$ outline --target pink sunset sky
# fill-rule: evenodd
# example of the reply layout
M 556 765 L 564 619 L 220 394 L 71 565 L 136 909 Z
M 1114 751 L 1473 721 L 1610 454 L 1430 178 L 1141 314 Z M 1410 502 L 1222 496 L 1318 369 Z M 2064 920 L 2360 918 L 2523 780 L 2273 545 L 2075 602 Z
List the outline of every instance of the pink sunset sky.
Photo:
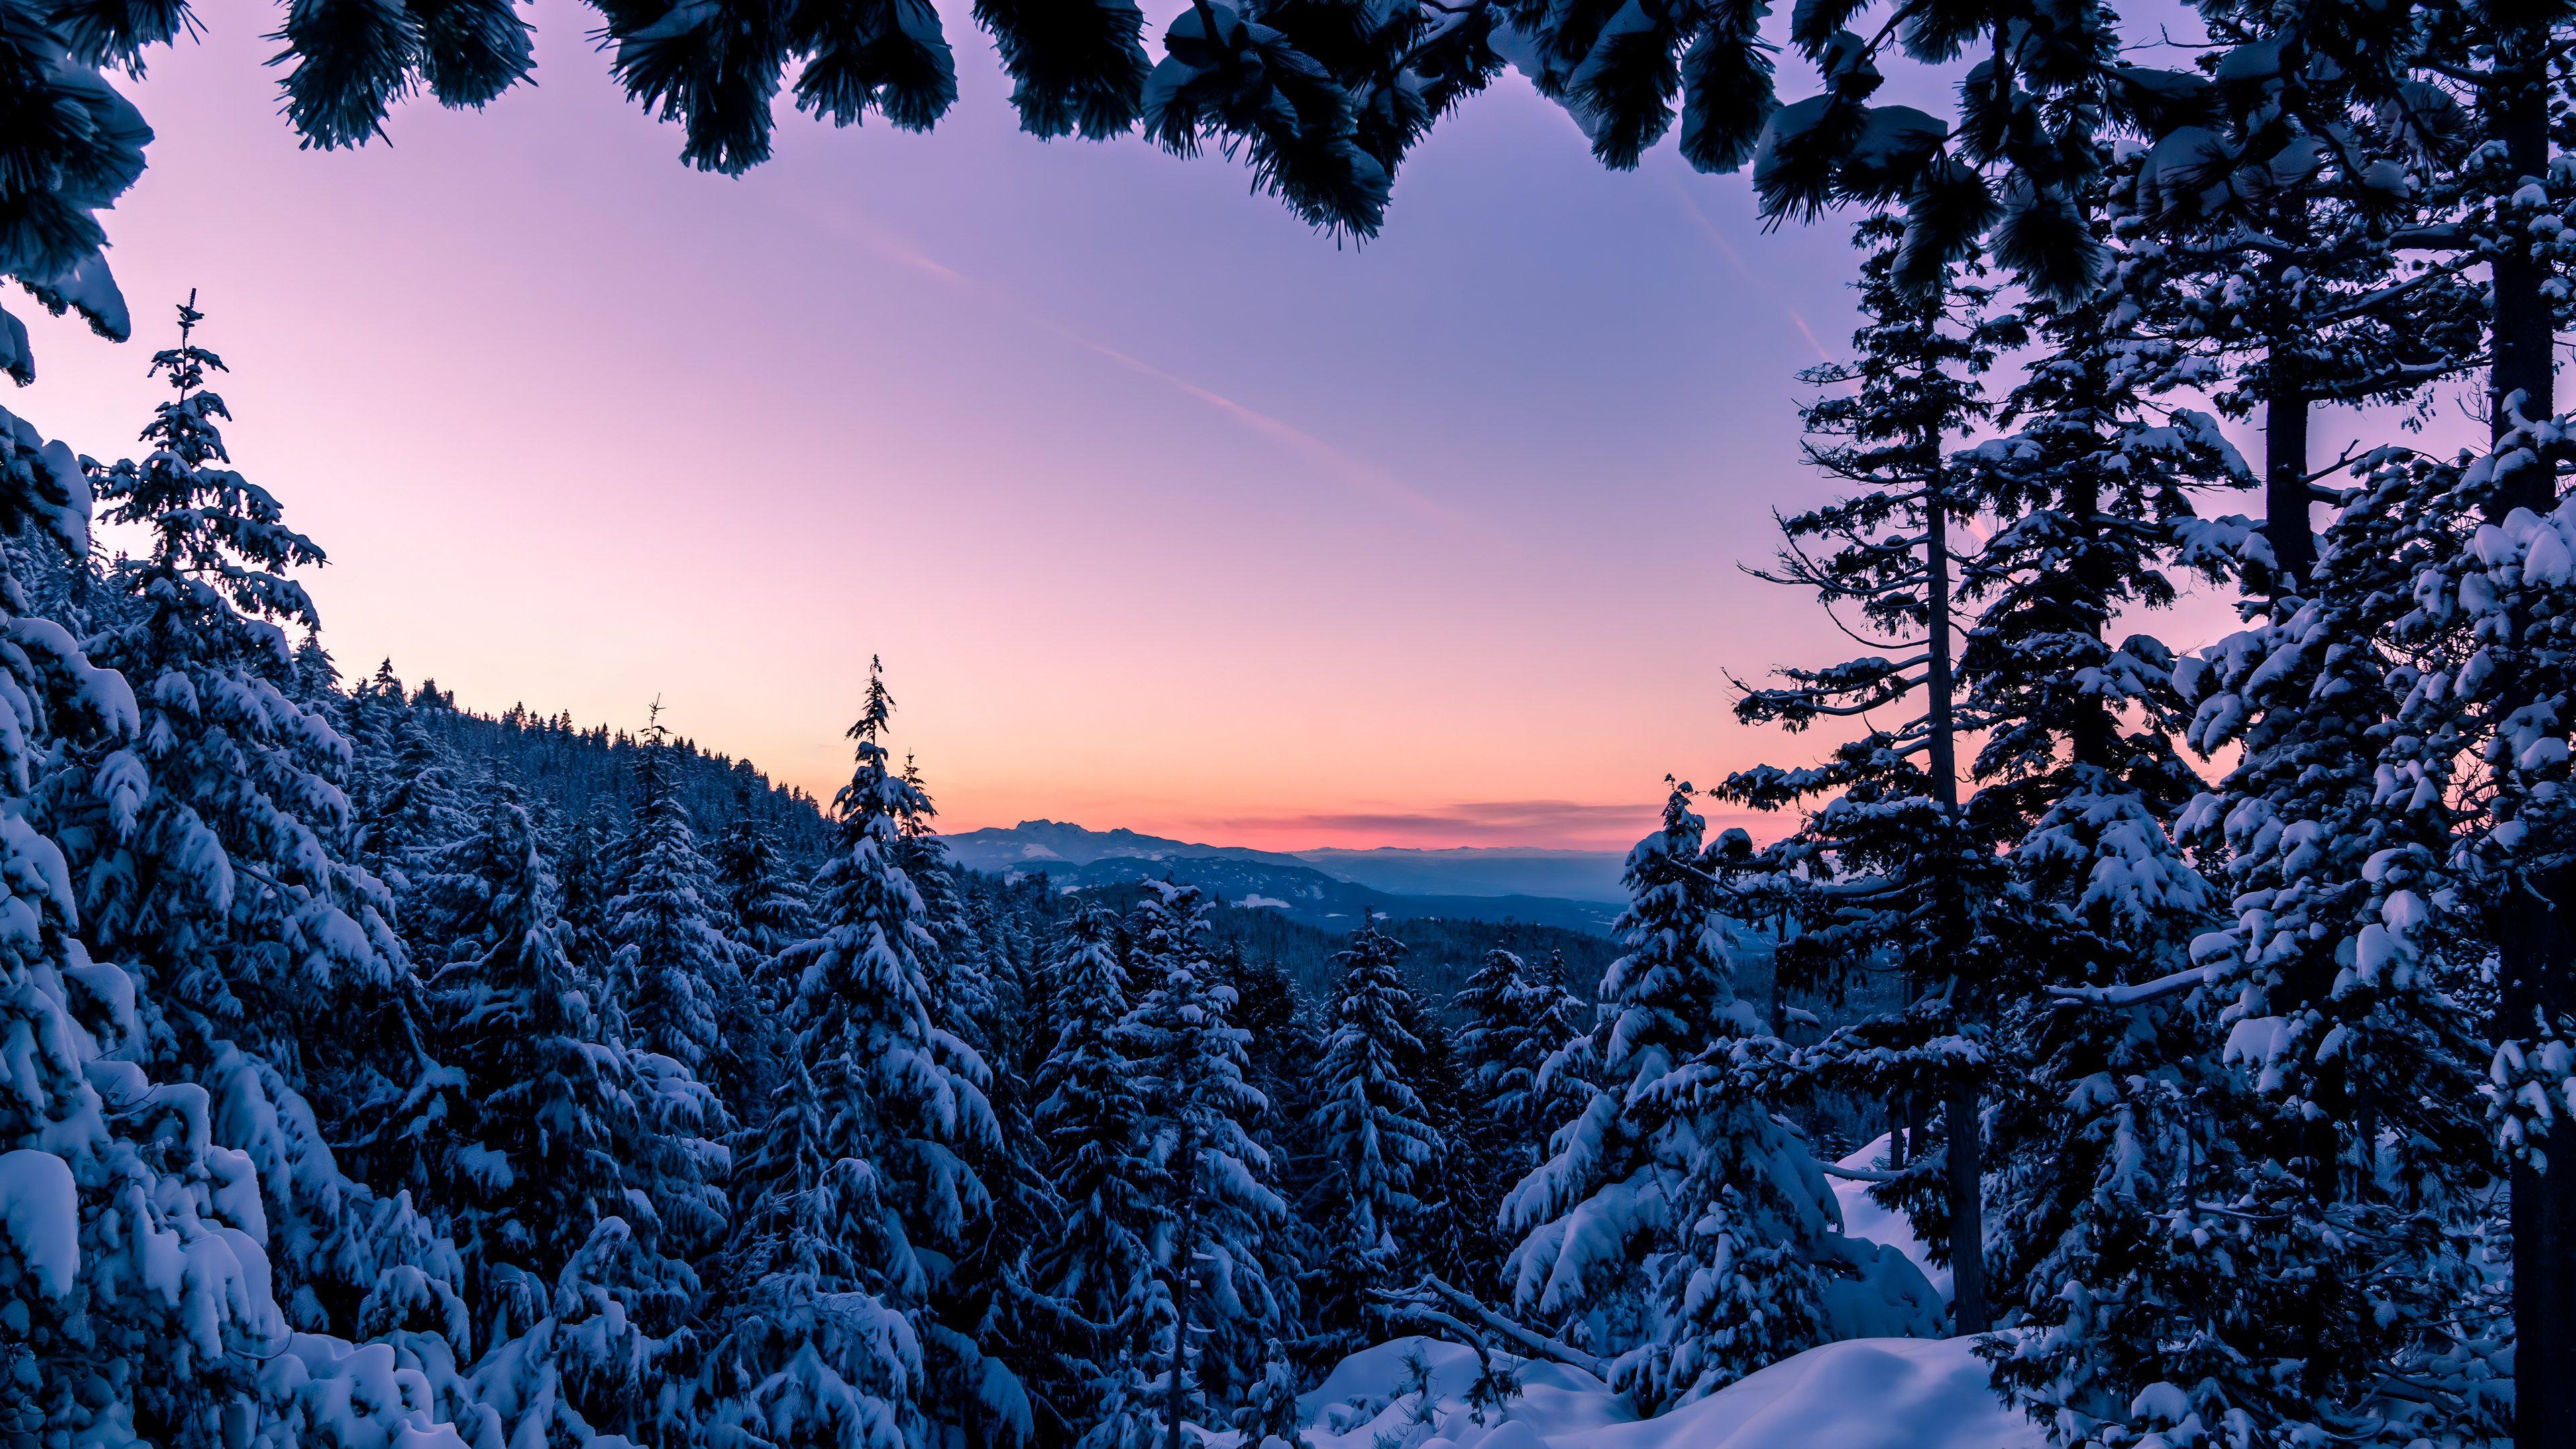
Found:
M 676 730 L 830 798 L 873 653 L 900 702 L 896 746 L 916 755 L 953 830 L 1044 817 L 1245 845 L 1627 845 L 1651 822 L 1667 772 L 1704 781 L 1753 761 L 1805 762 L 1832 742 L 1735 725 L 1730 679 L 1852 652 L 1807 599 L 1742 575 L 1773 548 L 1772 512 L 1826 496 L 1799 460 L 1795 371 L 1841 349 L 1852 325 L 1846 221 L 1764 232 L 1743 178 L 1695 176 L 1665 146 L 1632 175 L 1602 172 L 1571 122 L 1512 76 L 1444 125 L 1406 167 L 1383 240 L 1355 249 L 1309 231 L 1223 160 L 1019 136 L 988 43 L 951 6 L 963 97 L 932 136 L 784 118 L 779 158 L 740 180 L 684 170 L 677 135 L 621 99 L 586 37 L 591 12 L 540 0 L 538 81 L 477 114 L 412 103 L 363 151 L 301 152 L 276 111 L 267 8 L 213 8 L 203 41 L 153 53 L 149 80 L 125 86 L 158 131 L 146 176 L 107 220 L 138 336 L 121 347 L 34 315 L 40 381 L 7 405 L 87 453 L 121 456 L 161 393 L 143 372 L 192 286 L 227 362 L 233 456 L 334 559 L 313 581 L 341 668 L 433 677 L 471 709 L 529 708 L 633 729 L 657 696 Z M 2228 621 L 2207 607 L 2154 629 L 2178 647 L 2207 642 Z

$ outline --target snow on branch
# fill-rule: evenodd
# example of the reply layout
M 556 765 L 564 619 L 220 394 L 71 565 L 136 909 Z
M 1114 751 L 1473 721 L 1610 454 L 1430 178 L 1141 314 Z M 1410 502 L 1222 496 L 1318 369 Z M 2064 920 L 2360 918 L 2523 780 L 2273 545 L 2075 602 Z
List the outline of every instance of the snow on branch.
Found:
M 1412 1289 L 1380 1294 L 1391 1306 L 1413 1310 L 1411 1315 L 1435 1322 L 1446 1321 L 1466 1330 L 1452 1315 L 1460 1315 L 1513 1344 L 1526 1356 L 1554 1361 L 1578 1368 L 1606 1381 L 1611 1367 L 1606 1361 L 1529 1328 L 1490 1309 L 1481 1302 L 1435 1275 L 1426 1274 Z M 1446 1305 L 1447 1313 L 1434 1306 L 1435 1302 Z M 1482 1349 L 1482 1344 L 1471 1342 L 1470 1346 Z
M 2193 967 L 2145 982 L 2105 987 L 2048 987 L 2047 992 L 2063 1008 L 2086 1006 L 2120 1008 L 2146 1004 L 2184 993 L 2208 983 L 2205 968 Z

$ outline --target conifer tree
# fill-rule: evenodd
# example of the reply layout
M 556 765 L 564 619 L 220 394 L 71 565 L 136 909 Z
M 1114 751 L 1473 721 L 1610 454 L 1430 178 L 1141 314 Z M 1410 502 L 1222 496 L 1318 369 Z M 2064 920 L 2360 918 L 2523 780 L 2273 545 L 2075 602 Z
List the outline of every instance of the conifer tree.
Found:
M 356 836 L 367 867 L 399 895 L 409 890 L 409 872 L 461 833 L 461 807 L 443 753 L 420 717 L 420 711 L 396 698 L 391 722 L 390 757 L 367 784 Z
M 1582 1111 L 1554 1132 L 1550 1157 L 1505 1200 L 1506 1224 L 1524 1235 L 1504 1267 L 1515 1301 L 1611 1362 L 1616 1384 L 1644 1411 L 1701 1395 L 1818 1341 L 1864 1332 L 1924 1332 L 1930 1295 L 1899 1257 L 1841 1240 L 1839 1211 L 1804 1143 L 1770 1114 L 1759 1093 L 1760 1018 L 1733 990 L 1734 934 L 1686 783 L 1669 795 L 1662 828 L 1632 849 L 1625 874 L 1633 901 L 1619 928 L 1629 949 L 1603 979 L 1604 1018 L 1585 1047 L 1599 1081 Z M 1894 1312 L 1880 1317 L 1837 1289 L 1837 1281 L 1857 1276 Z
M 715 858 L 717 877 L 729 919 L 727 933 L 751 963 L 762 963 L 810 935 L 810 902 L 771 833 L 745 808 L 719 842 Z
M 1416 1173 L 1413 1193 L 1420 1205 L 1399 1245 L 1404 1250 L 1397 1281 L 1411 1284 L 1427 1272 L 1486 1301 L 1497 1296 L 1498 1272 L 1504 1249 L 1498 1230 L 1500 1199 L 1510 1183 L 1501 1181 L 1482 1137 L 1473 1128 L 1474 1101 L 1455 1036 L 1442 1016 L 1414 998 L 1402 1022 L 1419 1049 L 1398 1055 L 1399 1076 L 1415 1087 L 1439 1148 Z M 1526 1169 L 1513 1168 L 1512 1182 Z
M 884 741 L 894 704 L 873 666 L 865 710 L 849 732 L 856 745 L 857 769 L 836 800 L 836 846 L 815 881 L 821 934 L 781 955 L 779 974 L 797 984 L 785 1017 L 796 1046 L 763 1120 L 737 1138 L 739 1214 L 726 1259 L 733 1296 L 717 1355 L 725 1388 L 718 1420 L 772 1441 L 874 1446 L 925 1442 L 923 1312 L 992 1203 L 960 1147 L 992 1142 L 998 1132 L 985 1092 L 988 1070 L 967 1044 L 935 1022 L 926 956 L 937 948 L 918 889 L 895 860 L 907 823 L 927 816 L 928 799 L 892 765 Z
M 1467 1022 L 1458 1035 L 1473 1134 L 1498 1183 L 1507 1188 L 1543 1162 L 1548 1135 L 1586 1094 L 1572 1063 L 1558 1060 L 1559 1051 L 1589 1031 L 1582 1003 L 1564 986 L 1562 952 L 1555 953 L 1547 966 L 1533 969 L 1514 953 L 1499 947 L 1488 952 L 1452 1002 Z
M 1224 942 L 1217 949 L 1217 966 L 1237 997 L 1229 1018 L 1247 1033 L 1245 1080 L 1267 1104 L 1246 1126 L 1274 1164 L 1273 1186 L 1294 1208 L 1293 1235 L 1311 1216 L 1323 1164 L 1307 1148 L 1307 1127 L 1315 1108 L 1315 1066 L 1322 1056 L 1322 1045 L 1286 972 L 1274 959 L 1245 954 L 1235 942 Z M 1281 1241 L 1299 1261 L 1312 1255 L 1310 1245 Z
M 717 924 L 712 870 L 698 850 L 693 822 L 680 794 L 672 744 L 658 720 L 657 716 L 636 753 L 637 804 L 631 826 L 618 842 L 619 892 L 606 906 L 607 934 L 612 946 L 611 969 L 621 1000 L 626 1030 L 637 1047 L 672 1058 L 697 1073 L 720 1055 L 719 1005 L 736 981 L 732 948 Z
M 1149 1239 L 1166 1192 L 1146 1151 L 1145 1106 L 1126 1031 L 1127 983 L 1114 946 L 1114 917 L 1095 904 L 1068 920 L 1052 969 L 1055 1041 L 1034 1082 L 1035 1121 L 1064 1212 L 1062 1236 L 1041 1248 L 1031 1266 L 1037 1290 L 1064 1307 L 1066 1319 L 1058 1348 L 1057 1379 L 1089 1396 L 1114 1383 L 1116 1365 L 1134 1352 L 1147 1324 L 1169 1315 L 1165 1288 L 1155 1276 Z M 1089 1430 L 1088 1416 L 1076 1416 L 1075 1430 Z
M 1980 316 L 1993 291 L 1948 269 L 1931 290 L 1909 289 L 1898 276 L 1905 230 L 1894 217 L 1874 216 L 1855 227 L 1854 244 L 1868 251 L 1859 286 L 1865 323 L 1854 335 L 1855 360 L 1806 370 L 1801 380 L 1844 389 L 1805 408 L 1809 461 L 1857 493 L 1781 520 L 1788 542 L 1768 580 L 1814 590 L 1824 608 L 1858 613 L 1847 629 L 1900 654 L 1784 671 L 1786 686 L 1745 690 L 1737 716 L 1802 730 L 1823 719 L 1861 716 L 1919 699 L 1919 712 L 1838 747 L 1827 764 L 1797 770 L 1763 766 L 1731 775 L 1716 795 L 1767 810 L 1824 798 L 1796 834 L 1750 861 L 1806 928 L 1774 954 L 1775 982 L 1835 988 L 1893 951 L 1907 976 L 1909 1009 L 1854 1024 L 1818 1048 L 1820 1082 L 1900 1102 L 1909 1149 L 1921 1155 L 1920 1105 L 1943 1103 L 1944 1161 L 1917 1160 L 1910 1200 L 1939 1251 L 1953 1236 L 1981 1240 L 1984 1165 L 1979 1123 L 1985 1023 L 2014 952 L 1999 949 L 1995 914 L 2007 885 L 1998 862 L 1997 812 L 1961 798 L 1958 740 L 1995 723 L 1958 695 L 1959 574 L 1976 559 L 1953 541 L 1987 501 L 1955 474 L 1946 453 L 1990 412 L 1979 381 L 2015 330 Z M 1990 1327 L 1980 1255 L 1952 1253 L 1954 1327 L 1965 1334 Z
M 686 1260 L 725 1220 L 721 1150 L 707 1140 L 724 1120 L 720 1102 L 674 1065 L 606 1036 L 568 957 L 535 827 L 510 786 L 493 785 L 476 832 L 444 853 L 429 888 L 453 937 L 434 988 L 444 1057 L 460 1071 L 458 1150 L 416 1189 L 449 1208 L 489 1341 L 474 1382 L 514 1436 L 667 1431 L 666 1359 L 700 1302 L 701 1284 Z
M 1184 1422 L 1210 1423 L 1208 1406 L 1225 1402 L 1232 1388 L 1257 1376 L 1265 1343 L 1292 1304 L 1266 1271 L 1266 1242 L 1287 1215 L 1286 1205 L 1266 1182 L 1272 1164 L 1244 1126 L 1265 1104 L 1244 1081 L 1246 1033 L 1231 1024 L 1234 992 L 1217 979 L 1205 942 L 1211 905 L 1194 886 L 1148 881 L 1129 929 L 1135 970 L 1146 977 L 1146 993 L 1127 1019 L 1147 1112 L 1148 1153 L 1163 1189 L 1151 1246 L 1170 1306 L 1170 1318 L 1153 1326 L 1149 1362 L 1136 1363 L 1126 1397 L 1161 1415 L 1165 1443 L 1178 1446 Z
M 1410 1027 L 1418 1014 L 1398 966 L 1402 945 L 1364 926 L 1334 958 L 1343 968 L 1317 1074 L 1319 1103 L 1307 1126 L 1323 1164 L 1319 1201 L 1328 1204 L 1319 1260 L 1300 1286 L 1313 1334 L 1300 1349 L 1322 1363 L 1355 1351 L 1371 1341 L 1372 1291 L 1390 1288 L 1404 1265 L 1414 1218 L 1423 1208 L 1415 1184 L 1447 1149 L 1405 1067 L 1419 1064 L 1426 1048 Z
M 237 1348 L 284 1341 L 288 1321 L 268 1291 L 270 1234 L 254 1163 L 242 1152 L 212 1143 L 212 1103 L 203 1090 L 145 1071 L 149 1027 L 130 976 L 113 964 L 94 963 L 74 933 L 80 922 L 62 851 L 30 825 L 25 807 L 45 750 L 126 742 L 138 728 L 136 701 L 123 676 L 96 667 L 60 625 L 24 614 L 27 596 L 10 564 L 0 561 L 0 678 L 8 685 L 0 705 L 0 889 L 16 927 L 0 940 L 0 1038 L 9 1041 L 7 1091 L 0 1091 L 0 1195 L 7 1199 L 7 1232 L 0 1240 L 0 1404 L 7 1433 L 68 1444 L 77 1436 L 152 1435 L 166 1443 L 201 1443 L 217 1424 L 258 1428 L 256 1372 Z M 0 526 L 16 543 L 80 553 L 89 546 L 85 489 L 71 451 L 0 409 Z M 155 1272 L 181 1260 L 194 1271 L 159 1278 L 172 1292 L 155 1291 Z
M 212 1124 L 217 1140 L 250 1152 L 281 1239 L 275 1267 L 294 1324 L 354 1332 L 358 1309 L 386 1270 L 450 1274 L 453 1258 L 402 1198 L 381 1203 L 343 1172 L 331 1142 L 370 1162 L 406 1155 L 425 1139 L 408 1114 L 440 1073 L 425 1046 L 417 979 L 391 922 L 391 893 L 347 856 L 349 747 L 327 720 L 292 699 L 294 656 L 282 623 L 314 628 L 319 617 L 289 570 L 322 562 L 320 549 L 284 525 L 277 499 L 230 468 L 218 424 L 231 416 L 206 381 L 223 363 L 193 338 L 203 313 L 181 306 L 179 343 L 152 361 L 175 391 L 143 432 L 151 454 L 94 471 L 89 483 L 108 520 L 145 530 L 152 542 L 142 557 L 121 561 L 101 585 L 127 601 L 85 646 L 90 657 L 143 684 L 133 746 L 103 740 L 95 755 L 63 761 L 43 786 L 32 816 L 63 847 L 89 948 L 134 970 L 146 989 L 154 1068 L 195 1078 L 227 1106 Z
M 308 630 L 296 647 L 293 687 L 290 691 L 299 703 L 318 713 L 341 702 L 339 690 L 340 673 L 336 661 L 322 641 L 319 630 Z
M 2218 62 L 2222 111 L 2212 127 L 2172 132 L 2142 160 L 2134 192 L 2111 197 L 2135 248 L 2216 274 L 2169 322 L 2146 294 L 2145 320 L 2233 369 L 2222 408 L 2267 414 L 2267 522 L 2231 548 L 2225 519 L 2200 531 L 2242 563 L 2249 628 L 2174 669 L 2196 750 L 2245 746 L 2235 770 L 2183 810 L 2173 829 L 2233 903 L 2234 920 L 2191 942 L 2188 958 L 2134 922 L 2124 934 L 2167 958 L 2135 968 L 2136 983 L 2059 987 L 2059 1011 L 2033 1003 L 2048 1044 L 2034 1092 L 2001 1125 L 2035 1141 L 2006 1188 L 2037 1231 L 2010 1236 L 2016 1270 L 2038 1260 L 2030 1317 L 2051 1328 L 1998 1360 L 1996 1371 L 2066 1443 L 2147 1432 L 2185 1413 L 2271 1439 L 2343 1433 L 2383 1411 L 2390 1374 L 2410 1383 L 2409 1432 L 2493 1431 L 2492 1348 L 2451 1335 L 2462 1320 L 2493 1322 L 2496 1308 L 2453 1245 L 2481 1229 L 2471 1188 L 2493 1169 L 2469 1128 L 2466 1023 L 2432 931 L 2353 981 L 2353 943 L 2392 899 L 2403 920 L 2453 818 L 2421 796 L 2382 816 L 2375 805 L 2407 771 L 2397 701 L 2428 661 L 2396 640 L 2392 617 L 2424 596 L 2406 564 L 2449 553 L 2458 504 L 2421 507 L 2404 496 L 2428 471 L 2384 458 L 2367 487 L 2348 494 L 2321 562 L 2308 535 L 2307 409 L 2320 398 L 2396 398 L 2464 364 L 2477 346 L 2456 263 L 2397 275 L 2394 248 L 2450 186 L 2459 110 L 2431 86 L 2370 95 L 2375 67 L 2312 65 L 2316 14 L 2210 7 L 2214 31 L 2240 42 Z M 2055 1100 L 2068 1082 L 2116 1084 L 2089 1099 Z M 2122 1145 L 2115 1162 L 2092 1156 L 2107 1131 Z M 2183 1386 L 2158 1408 L 2154 1386 Z
M 1014 1057 L 1006 1042 L 1018 987 L 1006 960 L 997 965 L 976 925 L 978 911 L 951 864 L 945 844 L 931 833 L 932 805 L 915 764 L 907 758 L 900 778 L 913 803 L 888 856 L 915 889 L 931 944 L 922 954 L 932 1022 L 961 1046 L 966 1058 L 982 1064 L 991 1131 L 958 1143 L 958 1156 L 988 1197 L 979 1227 L 948 1260 L 920 1315 L 929 1378 L 924 1401 L 934 1419 L 985 1445 L 1028 1438 L 1040 1408 L 1028 1391 L 1030 1377 L 1053 1369 L 1052 1334 L 1059 1309 L 1032 1285 L 1030 1261 L 1036 1246 L 1059 1232 L 1060 1206 L 1041 1167 L 1024 1084 L 1006 1070 Z

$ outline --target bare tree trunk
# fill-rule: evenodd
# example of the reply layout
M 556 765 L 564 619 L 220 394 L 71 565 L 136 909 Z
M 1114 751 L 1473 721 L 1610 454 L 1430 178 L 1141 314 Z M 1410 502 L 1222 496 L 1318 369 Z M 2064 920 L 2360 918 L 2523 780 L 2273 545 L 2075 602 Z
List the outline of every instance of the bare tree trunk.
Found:
M 1929 486 L 1926 532 L 1930 742 L 1928 768 L 1945 825 L 1938 842 L 1944 852 L 1955 850 L 1960 813 L 1955 734 L 1951 625 L 1951 569 L 1945 501 L 1937 473 Z M 1982 1167 L 1978 1085 L 1970 1078 L 1953 1083 L 1948 1098 L 1947 1186 L 1952 1229 L 1954 1334 L 1983 1333 L 1991 1327 L 1982 1274 Z M 1936 949 L 1950 967 L 1965 944 L 1965 906 L 1954 860 L 1945 856 L 1936 879 Z M 1954 1022 L 1964 1017 L 1969 1004 L 1963 989 L 1953 987 Z
M 2266 402 L 2266 535 L 2278 566 L 2269 591 L 2275 602 L 2285 595 L 2306 596 L 2317 556 L 2310 520 L 2308 437 L 2311 401 L 2295 378 L 2276 378 Z
M 2576 1423 L 2576 1151 L 2552 1152 L 2554 1171 L 2535 1171 L 2527 1162 L 2515 1164 L 2511 1183 L 2517 1382 L 2515 1417 L 2523 1442 L 2538 1443 Z M 2568 867 L 2511 872 L 2505 898 L 2495 903 L 2502 981 L 2498 1038 L 2533 1033 L 2537 1016 L 2553 1019 L 2576 1008 L 2576 943 L 2563 902 L 2576 884 Z M 2499 440 L 2513 429 L 2513 412 L 2536 422 L 2554 413 L 2553 311 L 2542 289 L 2546 270 L 2515 247 L 2503 248 L 2491 263 L 2494 301 L 2490 428 Z M 2504 142 L 2509 162 L 2522 178 L 2546 177 L 2549 164 L 2547 49 L 2551 37 L 2546 22 L 2525 13 L 2498 30 L 2494 70 L 2513 79 L 2490 87 L 2485 98 L 2492 134 Z M 2545 514 L 2557 503 L 2553 461 L 2545 452 L 2505 475 L 2491 509 L 2498 518 L 2518 507 Z M 2498 703 L 2508 710 L 2535 699 L 2546 682 L 2527 677 L 2509 682 Z M 2522 641 L 2527 621 L 2516 619 L 2512 635 Z

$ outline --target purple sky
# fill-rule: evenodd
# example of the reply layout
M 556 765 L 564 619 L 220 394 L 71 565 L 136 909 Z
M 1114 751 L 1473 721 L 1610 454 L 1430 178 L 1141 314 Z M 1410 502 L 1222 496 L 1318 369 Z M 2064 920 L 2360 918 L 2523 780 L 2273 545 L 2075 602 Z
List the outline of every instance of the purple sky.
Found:
M 783 118 L 778 159 L 741 180 L 683 170 L 676 135 L 620 99 L 583 34 L 591 13 L 540 0 L 538 87 L 462 115 L 413 103 L 363 152 L 302 153 L 275 114 L 269 11 L 212 10 L 204 42 L 157 55 L 134 96 L 158 131 L 146 177 L 108 220 L 139 335 L 121 348 L 36 317 L 40 382 L 8 405 L 85 451 L 119 457 L 159 396 L 142 371 L 191 285 L 228 362 L 234 457 L 335 560 L 315 581 L 330 647 L 352 675 L 385 657 L 490 712 L 514 703 L 633 728 L 658 695 L 674 728 L 826 796 L 847 774 L 846 728 L 877 652 L 900 704 L 896 745 L 916 753 L 952 829 L 1043 816 L 1249 844 L 1627 844 L 1652 819 L 1666 771 L 1704 781 L 1753 760 L 1805 761 L 1831 741 L 1737 728 L 1727 678 L 1848 652 L 1807 600 L 1740 575 L 1774 545 L 1769 512 L 1825 496 L 1798 461 L 1794 371 L 1840 349 L 1851 328 L 1847 221 L 1763 233 L 1743 179 L 1694 176 L 1665 146 L 1636 174 L 1603 173 L 1568 119 L 1509 77 L 1421 146 L 1400 179 L 1385 238 L 1357 251 L 1310 232 L 1224 161 L 1019 136 L 984 37 L 952 17 L 963 97 L 933 136 Z M 2177 646 L 2203 642 L 2222 622 L 2207 611 L 2156 631 Z

